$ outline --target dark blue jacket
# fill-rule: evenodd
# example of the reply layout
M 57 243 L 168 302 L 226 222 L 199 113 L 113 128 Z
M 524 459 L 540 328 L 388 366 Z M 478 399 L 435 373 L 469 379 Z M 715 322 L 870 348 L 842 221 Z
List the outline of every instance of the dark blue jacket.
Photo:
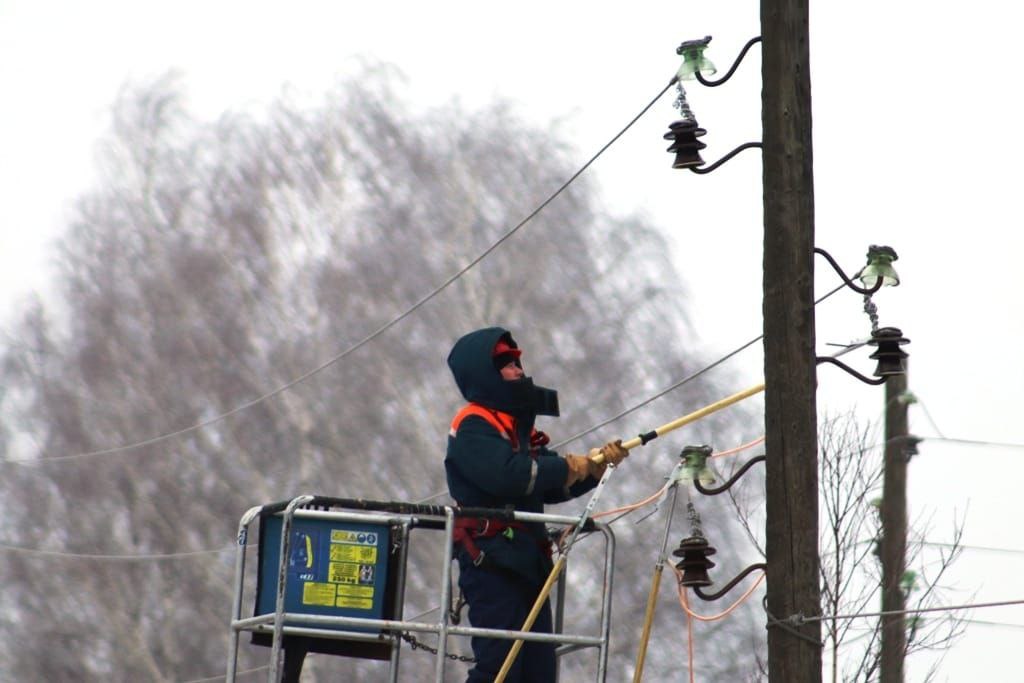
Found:
M 473 415 L 463 418 L 456 432 L 449 434 L 445 465 L 450 494 L 459 505 L 469 507 L 505 508 L 511 506 L 518 511 L 543 512 L 545 503 L 561 503 L 593 489 L 597 482 L 590 477 L 567 488 L 568 465 L 557 453 L 542 447 L 530 452 L 530 434 L 533 429 L 537 408 L 524 398 L 532 392 L 551 391 L 533 387 L 531 380 L 518 384 L 504 380 L 492 361 L 492 350 L 501 337 L 515 347 L 509 331 L 493 326 L 470 333 L 456 343 L 447 360 L 463 397 L 467 400 L 514 416 L 518 449 L 484 418 Z M 504 535 L 478 540 L 477 544 L 493 565 L 509 570 L 538 585 L 545 581 L 553 565 L 542 548 L 546 533 L 542 524 L 532 523 L 524 530 L 514 530 L 511 539 Z

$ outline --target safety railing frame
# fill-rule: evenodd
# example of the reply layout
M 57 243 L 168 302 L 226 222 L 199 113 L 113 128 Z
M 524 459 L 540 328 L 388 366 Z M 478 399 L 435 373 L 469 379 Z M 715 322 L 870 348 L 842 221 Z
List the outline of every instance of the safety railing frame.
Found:
M 292 499 L 283 510 L 273 512 L 282 518 L 275 612 L 246 618 L 241 617 L 249 528 L 267 506 L 251 507 L 241 518 L 238 529 L 228 658 L 225 679 L 227 683 L 235 683 L 240 635 L 242 631 L 272 633 L 268 682 L 277 683 L 281 680 L 283 639 L 285 635 L 305 636 L 352 641 L 389 642 L 391 646 L 388 681 L 395 683 L 398 679 L 401 632 L 434 633 L 438 636 L 435 672 L 435 683 L 443 683 L 449 636 L 469 637 L 480 636 L 503 639 L 558 643 L 557 657 L 586 648 L 598 648 L 597 682 L 602 683 L 606 680 L 616 537 L 607 524 L 591 520 L 588 525 L 605 538 L 599 636 L 562 634 L 566 572 L 561 577 L 556 595 L 554 633 L 548 634 L 452 625 L 447 607 L 450 603 L 452 576 L 454 519 L 467 512 L 451 506 L 428 506 L 438 512 L 425 514 L 351 510 L 319 510 L 302 508 L 317 500 L 316 496 L 302 495 Z M 395 605 L 397 619 L 381 619 L 289 613 L 284 610 L 291 528 L 295 517 L 360 523 L 398 525 L 402 539 L 397 569 Z M 441 571 L 440 618 L 436 623 L 404 620 L 405 581 L 412 528 L 434 529 L 443 520 L 445 537 L 443 566 Z M 542 513 L 513 512 L 514 521 L 570 526 L 579 522 L 579 517 Z M 331 629 L 327 626 L 380 629 L 379 634 Z M 507 510 L 492 510 L 495 516 L 508 516 Z M 311 628 L 309 624 L 323 624 L 325 629 Z M 480 516 L 481 509 L 473 509 L 472 516 Z M 306 626 L 291 626 L 288 622 L 300 622 Z

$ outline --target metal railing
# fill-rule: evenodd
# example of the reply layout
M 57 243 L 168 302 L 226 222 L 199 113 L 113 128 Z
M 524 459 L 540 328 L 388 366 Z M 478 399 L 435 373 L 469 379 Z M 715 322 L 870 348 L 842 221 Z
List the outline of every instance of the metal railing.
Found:
M 387 644 L 390 648 L 388 681 L 398 681 L 400 644 L 403 633 L 428 633 L 437 635 L 435 682 L 443 683 L 450 636 L 466 637 L 479 636 L 502 639 L 558 643 L 557 656 L 588 648 L 598 648 L 597 681 L 604 683 L 607 667 L 615 538 L 610 528 L 603 523 L 590 521 L 586 526 L 604 537 L 604 563 L 598 635 L 562 634 L 566 574 L 562 577 L 556 595 L 554 633 L 550 634 L 460 626 L 452 623 L 449 610 L 452 578 L 454 519 L 464 516 L 542 523 L 568 527 L 578 523 L 578 517 L 501 510 L 331 498 L 303 495 L 289 501 L 251 508 L 242 516 L 238 529 L 230 639 L 226 675 L 226 683 L 234 683 L 237 670 L 238 650 L 241 631 L 271 635 L 269 682 L 276 683 L 281 680 L 284 636 L 299 636 L 347 641 Z M 295 519 L 312 519 L 388 526 L 397 529 L 396 540 L 398 546 L 393 619 L 286 612 L 285 605 L 292 526 Z M 443 562 L 439 576 L 440 619 L 435 623 L 402 620 L 410 533 L 413 528 L 444 530 Z M 242 618 L 246 560 L 250 527 L 255 520 L 269 515 L 281 516 L 279 565 L 275 583 L 271 586 L 276 592 L 275 611 Z

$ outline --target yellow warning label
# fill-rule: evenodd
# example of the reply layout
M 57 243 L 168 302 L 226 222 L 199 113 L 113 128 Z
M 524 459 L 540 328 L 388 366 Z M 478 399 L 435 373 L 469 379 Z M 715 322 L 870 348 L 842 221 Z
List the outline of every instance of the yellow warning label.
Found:
M 331 543 L 342 543 L 360 545 L 375 546 L 380 538 L 379 532 L 369 531 L 357 531 L 341 529 L 331 529 Z
M 348 562 L 368 564 L 375 564 L 377 560 L 377 548 L 374 546 L 366 546 L 339 544 L 332 544 L 330 548 L 330 561 L 335 562 Z
M 360 576 L 360 564 L 338 562 L 329 563 L 328 581 L 332 583 L 358 584 Z
M 342 607 L 367 610 L 372 609 L 373 603 L 372 599 L 368 599 L 349 597 L 344 597 L 338 596 L 335 606 L 338 607 Z
M 353 597 L 368 598 L 372 599 L 374 591 L 374 587 L 370 586 L 342 585 L 337 585 L 337 596 L 348 596 Z
M 303 592 L 302 603 L 308 605 L 314 605 L 331 606 L 335 604 L 336 586 L 326 583 L 306 582 L 303 587 Z

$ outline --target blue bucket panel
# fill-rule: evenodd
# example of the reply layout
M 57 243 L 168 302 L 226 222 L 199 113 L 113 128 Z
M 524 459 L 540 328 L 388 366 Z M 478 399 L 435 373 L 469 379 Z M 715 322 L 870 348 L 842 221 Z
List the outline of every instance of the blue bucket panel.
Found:
M 387 577 L 390 530 L 388 526 L 316 519 L 294 518 L 292 526 L 286 577 L 285 611 L 292 613 L 383 619 L 384 601 Z M 275 515 L 262 518 L 259 551 L 259 580 L 257 584 L 256 614 L 266 614 L 275 612 L 279 566 L 282 517 Z M 349 627 L 317 625 L 317 628 L 331 628 L 335 630 L 369 630 Z

